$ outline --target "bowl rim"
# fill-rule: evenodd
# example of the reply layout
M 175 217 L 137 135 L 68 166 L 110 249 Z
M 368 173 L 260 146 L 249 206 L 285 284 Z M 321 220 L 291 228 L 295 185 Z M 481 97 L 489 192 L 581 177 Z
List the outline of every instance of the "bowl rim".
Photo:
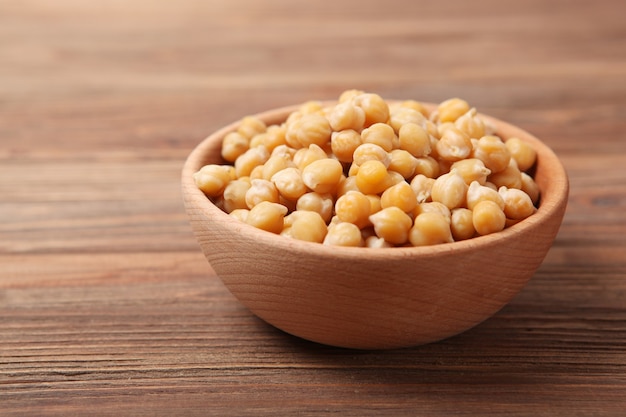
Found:
M 469 239 L 434 245 L 415 247 L 370 248 L 333 246 L 293 239 L 259 229 L 233 218 L 216 205 L 195 185 L 193 174 L 211 159 L 206 153 L 220 143 L 226 134 L 235 130 L 241 124 L 241 119 L 230 123 L 207 136 L 190 153 L 184 163 L 182 171 L 182 186 L 184 202 L 187 211 L 193 207 L 203 209 L 209 216 L 215 216 L 222 222 L 231 224 L 233 234 L 244 234 L 261 245 L 267 245 L 289 252 L 307 252 L 311 255 L 336 258 L 359 258 L 365 255 L 377 259 L 388 261 L 411 257 L 427 258 L 455 252 L 473 251 L 478 247 L 490 247 L 500 245 L 515 239 L 519 235 L 532 229 L 539 228 L 566 207 L 569 191 L 569 181 L 564 166 L 551 148 L 526 130 L 496 118 L 479 112 L 479 116 L 496 127 L 496 134 L 502 130 L 513 133 L 506 137 L 518 136 L 524 141 L 532 144 L 537 153 L 537 164 L 550 165 L 551 179 L 546 183 L 550 192 L 546 193 L 542 190 L 539 207 L 533 215 L 496 233 L 474 237 Z M 299 108 L 302 104 L 297 104 L 268 110 L 251 115 L 259 118 L 269 125 L 280 123 L 286 119 L 287 115 Z M 431 103 L 420 102 L 430 109 L 437 106 Z M 333 104 L 337 101 L 321 101 L 322 105 Z M 401 100 L 387 100 L 389 104 Z

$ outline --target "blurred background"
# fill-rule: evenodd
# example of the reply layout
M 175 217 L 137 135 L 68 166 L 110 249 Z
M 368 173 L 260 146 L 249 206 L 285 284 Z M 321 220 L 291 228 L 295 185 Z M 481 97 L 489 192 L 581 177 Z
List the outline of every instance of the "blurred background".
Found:
M 612 1 L 498 1 L 447 2 L 384 0 L 294 2 L 282 0 L 256 2 L 240 0 L 182 0 L 166 2 L 148 0 L 80 1 L 0 1 L 0 100 L 5 138 L 12 137 L 8 153 L 61 152 L 63 145 L 80 152 L 83 134 L 104 141 L 109 152 L 141 149 L 145 155 L 180 150 L 180 156 L 213 129 L 249 113 L 312 99 L 331 99 L 350 87 L 379 93 L 386 98 L 407 98 L 437 102 L 453 96 L 463 97 L 484 112 L 507 118 L 532 130 L 537 118 L 548 118 L 566 109 L 576 123 L 592 123 L 586 119 L 592 116 L 601 127 L 606 104 L 626 98 L 625 3 Z M 63 143 L 33 144 L 39 129 L 55 129 L 67 139 Z M 579 129 L 555 117 L 553 130 L 536 133 L 555 135 L 575 135 Z M 57 113 L 42 120 L 38 116 L 38 107 L 54 101 Z M 7 123 L 7 118 L 20 118 L 20 123 Z

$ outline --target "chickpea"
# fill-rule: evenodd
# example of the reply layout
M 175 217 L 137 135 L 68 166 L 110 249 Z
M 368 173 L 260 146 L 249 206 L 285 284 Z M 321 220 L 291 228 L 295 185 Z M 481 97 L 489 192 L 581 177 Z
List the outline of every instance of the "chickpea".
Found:
M 371 215 L 369 219 L 373 225 L 377 236 L 392 244 L 398 245 L 403 244 L 408 240 L 408 234 L 412 225 L 412 221 L 410 216 L 399 208 L 394 206 L 384 208 L 380 211 Z
M 336 200 L 335 207 L 335 213 L 339 220 L 355 224 L 358 227 L 362 229 L 370 224 L 369 219 L 371 212 L 371 203 L 367 196 L 358 191 L 349 191 L 344 195 Z
M 363 144 L 375 144 L 379 146 L 387 152 L 389 152 L 395 147 L 394 145 L 397 140 L 396 134 L 391 126 L 385 123 L 375 123 L 361 131 L 361 139 Z
M 483 161 L 484 165 L 490 170 L 492 174 L 504 170 L 509 164 L 511 157 L 510 152 L 502 140 L 496 136 L 491 135 L 487 136 L 484 136 L 477 141 L 472 152 L 474 158 L 477 158 Z
M 269 151 L 263 146 L 257 146 L 249 149 L 237 158 L 234 164 L 236 175 L 239 179 L 244 176 L 249 176 L 254 168 L 263 164 L 269 159 Z
M 343 168 L 340 162 L 335 159 L 327 158 L 324 159 L 316 160 L 305 167 L 302 172 L 302 180 L 307 187 L 312 190 L 319 193 L 327 193 L 335 190 L 342 178 Z
M 412 212 L 417 205 L 417 198 L 411 186 L 407 182 L 403 181 L 386 189 L 382 194 L 380 198 L 380 203 L 382 208 L 393 207 L 397 207 L 407 213 Z
M 470 110 L 469 104 L 464 100 L 457 98 L 453 98 L 440 103 L 437 110 L 438 114 L 438 118 L 439 122 L 443 123 L 448 122 L 453 122 L 466 113 Z
M 354 96 L 352 100 L 355 104 L 363 109 L 365 113 L 365 120 L 364 127 L 368 127 L 376 123 L 386 123 L 389 118 L 389 107 L 385 100 L 380 95 L 369 93 L 364 93 Z
M 534 180 L 528 173 L 522 172 L 521 175 L 521 189 L 528 194 L 532 201 L 534 205 L 537 205 L 539 200 L 540 195 L 540 191 L 538 186 Z
M 231 132 L 224 137 L 221 150 L 221 154 L 224 159 L 225 160 L 232 163 L 240 156 L 249 149 L 250 145 L 250 140 L 237 132 Z
M 506 148 L 508 149 L 513 159 L 515 160 L 520 171 L 526 171 L 532 167 L 535 163 L 537 156 L 535 149 L 529 144 L 523 141 L 518 138 L 513 137 L 506 140 L 505 143 Z
M 476 180 L 469 185 L 466 196 L 466 207 L 471 210 L 474 210 L 475 207 L 479 202 L 487 200 L 491 201 L 495 203 L 502 209 L 504 209 L 504 201 L 498 191 L 486 185 L 481 185 Z
M 223 208 L 228 214 L 237 209 L 247 209 L 248 207 L 245 198 L 247 192 L 251 186 L 251 182 L 240 179 L 230 181 L 223 191 Z
M 391 179 L 384 164 L 382 162 L 374 160 L 364 162 L 360 167 L 356 175 L 356 183 L 359 190 L 366 194 L 378 194 L 383 192 L 391 184 Z
M 413 177 L 417 166 L 417 162 L 415 157 L 407 151 L 402 149 L 394 149 L 388 154 L 390 159 L 388 167 L 388 170 L 399 173 L 404 179 L 408 179 Z
M 261 120 L 253 116 L 247 116 L 242 119 L 238 128 L 237 127 L 237 132 L 245 138 L 250 139 L 257 134 L 265 132 L 267 128 L 265 123 Z
M 315 161 L 328 158 L 328 156 L 324 150 L 318 145 L 313 144 L 306 148 L 298 149 L 293 156 L 293 161 L 300 170 L 302 170 L 311 163 Z
M 351 101 L 347 101 L 340 103 L 332 109 L 328 117 L 329 123 L 333 131 L 337 132 L 347 130 L 361 131 L 365 123 L 366 117 L 364 109 L 356 105 Z
M 328 232 L 325 237 L 323 242 L 325 245 L 359 247 L 364 246 L 364 241 L 361 234 L 361 230 L 354 224 L 345 222 L 342 222 L 328 227 Z
M 484 136 L 486 131 L 485 126 L 483 120 L 476 115 L 476 109 L 472 107 L 468 112 L 457 118 L 454 124 L 456 128 L 463 132 L 471 138 L 475 138 L 478 139 Z
M 476 231 L 473 222 L 473 212 L 466 208 L 456 208 L 451 211 L 451 220 L 450 227 L 452 235 L 455 241 L 465 240 L 473 237 L 476 233 Z
M 451 126 L 443 132 L 440 139 L 436 144 L 437 153 L 441 159 L 452 162 L 467 158 L 473 150 L 473 145 L 470 139 L 466 134 L 455 127 Z
M 248 208 L 251 209 L 255 206 L 264 201 L 279 203 L 279 194 L 277 189 L 273 183 L 267 180 L 261 179 L 252 179 L 250 188 L 246 192 L 245 197 L 245 201 Z
M 414 192 L 418 203 L 423 203 L 431 200 L 431 193 L 432 187 L 435 181 L 435 178 L 430 178 L 422 174 L 419 174 L 414 176 L 410 183 L 410 185 Z
M 506 222 L 506 217 L 503 211 L 498 204 L 490 200 L 485 200 L 478 202 L 472 211 L 472 221 L 476 232 L 480 235 L 485 235 L 498 232 L 504 229 Z
M 481 184 L 485 184 L 488 176 L 491 172 L 488 168 L 486 168 L 482 160 L 475 158 L 469 158 L 464 160 L 456 161 L 450 166 L 450 170 L 454 171 L 460 175 L 468 185 L 473 182 L 476 181 Z
M 489 182 L 493 183 L 498 188 L 504 186 L 508 188 L 516 188 L 521 189 L 522 185 L 522 180 L 521 173 L 514 158 L 510 158 L 508 166 L 504 170 L 494 173 L 490 174 L 488 177 Z
M 520 189 L 501 187 L 498 192 L 502 196 L 504 203 L 504 213 L 508 219 L 517 220 L 525 219 L 534 213 L 536 209 L 534 206 L 530 196 Z
M 311 211 L 295 211 L 284 217 L 284 225 L 285 227 L 281 233 L 281 235 L 300 240 L 318 243 L 322 243 L 328 231 L 327 225 L 322 218 L 319 213 Z
M 432 186 L 431 193 L 431 199 L 436 202 L 440 202 L 450 209 L 460 207 L 465 203 L 468 187 L 463 178 L 457 173 L 455 171 L 442 175 L 435 180 Z
M 376 160 L 382 162 L 387 169 L 391 161 L 391 158 L 389 153 L 379 145 L 372 143 L 363 143 L 356 148 L 353 154 L 353 162 L 359 166 L 370 160 Z
M 289 167 L 296 167 L 290 156 L 286 155 L 275 155 L 269 157 L 262 167 L 261 178 L 268 180 L 271 180 L 272 176 L 278 172 L 283 170 Z
M 307 192 L 307 187 L 304 182 L 300 171 L 294 167 L 288 167 L 273 174 L 271 180 L 281 196 L 290 201 L 297 201 L 301 196 Z
M 421 157 L 428 156 L 431 151 L 431 141 L 429 133 L 420 125 L 413 123 L 407 123 L 400 127 L 398 136 L 400 149 L 406 150 L 415 157 Z
M 274 233 L 281 233 L 283 229 L 283 220 L 287 212 L 287 208 L 280 204 L 267 201 L 263 201 L 253 207 L 247 214 L 244 221 L 248 224 L 258 228 L 264 230 Z
M 203 166 L 199 171 L 194 174 L 194 180 L 199 189 L 202 190 L 205 195 L 212 197 L 216 197 L 220 195 L 231 180 L 231 168 L 227 166 L 212 164 Z
M 412 227 L 409 232 L 409 240 L 413 246 L 419 246 L 432 245 L 452 242 L 453 240 L 452 234 L 450 228 L 450 224 L 447 218 L 440 213 L 432 212 L 427 212 L 417 216 Z
M 296 205 L 296 210 L 301 211 L 313 211 L 318 213 L 325 222 L 329 222 L 333 216 L 334 206 L 335 203 L 332 194 L 322 194 L 315 192 L 310 192 L 302 195 L 298 198 Z
M 425 124 L 426 119 L 423 113 L 414 108 L 407 107 L 403 106 L 400 106 L 390 110 L 390 118 L 389 123 L 395 132 L 399 134 L 401 127 L 407 124 L 413 124 L 421 126 Z
M 331 148 L 333 153 L 339 161 L 349 163 L 353 162 L 353 155 L 355 151 L 362 143 L 361 136 L 357 131 L 349 129 L 333 132 L 331 135 Z

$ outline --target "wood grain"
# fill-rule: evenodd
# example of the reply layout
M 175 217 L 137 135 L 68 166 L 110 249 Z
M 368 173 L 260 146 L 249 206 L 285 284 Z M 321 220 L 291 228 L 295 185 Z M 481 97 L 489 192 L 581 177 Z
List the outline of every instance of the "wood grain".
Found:
M 499 2 L 494 0 L 435 2 L 384 1 L 303 2 L 238 0 L 155 2 L 145 0 L 101 2 L 27 0 L 0 4 L 0 416 L 139 415 L 400 415 L 621 416 L 626 406 L 626 181 L 626 82 L 626 31 L 622 22 L 626 7 L 620 0 Z M 570 201 L 560 233 L 550 253 L 527 287 L 495 317 L 456 338 L 418 348 L 381 352 L 333 349 L 292 338 L 259 321 L 240 305 L 213 274 L 195 242 L 183 210 L 179 184 L 182 162 L 194 146 L 213 130 L 244 115 L 310 99 L 331 99 L 353 86 L 393 97 L 437 102 L 455 95 L 468 99 L 482 111 L 521 126 L 543 139 L 562 158 L 571 179 Z

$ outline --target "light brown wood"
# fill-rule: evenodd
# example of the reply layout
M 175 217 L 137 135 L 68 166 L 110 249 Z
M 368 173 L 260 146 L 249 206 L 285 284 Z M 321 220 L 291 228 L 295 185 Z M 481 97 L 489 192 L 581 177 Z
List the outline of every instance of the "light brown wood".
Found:
M 331 2 L 223 0 L 131 1 L 0 1 L 0 416 L 124 415 L 129 416 L 323 416 L 622 416 L 626 405 L 626 169 L 626 94 L 625 3 L 617 0 L 586 2 L 529 0 L 515 3 L 490 0 L 436 2 L 351 0 Z M 246 115 L 311 99 L 333 99 L 345 88 L 360 88 L 390 97 L 436 102 L 459 95 L 484 112 L 521 127 L 547 143 L 563 162 L 570 180 L 570 197 L 561 228 L 547 257 L 524 288 L 501 310 L 481 324 L 457 336 L 419 347 L 388 351 L 358 351 L 322 346 L 285 334 L 257 318 L 232 295 L 211 270 L 192 233 L 182 201 L 179 178 L 186 156 L 210 133 Z
M 550 248 L 560 226 L 567 203 L 569 186 L 566 172 L 554 152 L 539 140 L 523 130 L 493 118 L 481 116 L 496 127 L 496 133 L 504 139 L 516 137 L 530 144 L 537 152 L 537 165 L 534 177 L 541 192 L 541 203 L 536 213 L 502 232 L 447 244 L 424 247 L 375 249 L 335 247 L 290 239 L 249 226 L 228 215 L 207 198 L 195 184 L 193 174 L 206 164 L 226 164 L 221 157 L 221 144 L 225 135 L 238 129 L 239 123 L 235 122 L 211 135 L 193 151 L 187 160 L 182 173 L 183 196 L 192 227 L 206 257 L 219 277 L 239 300 L 261 318 L 287 332 L 311 341 L 339 347 L 365 349 L 403 348 L 437 341 L 455 335 L 480 323 L 502 308 L 530 279 Z M 254 114 L 268 126 L 284 122 L 300 105 Z

